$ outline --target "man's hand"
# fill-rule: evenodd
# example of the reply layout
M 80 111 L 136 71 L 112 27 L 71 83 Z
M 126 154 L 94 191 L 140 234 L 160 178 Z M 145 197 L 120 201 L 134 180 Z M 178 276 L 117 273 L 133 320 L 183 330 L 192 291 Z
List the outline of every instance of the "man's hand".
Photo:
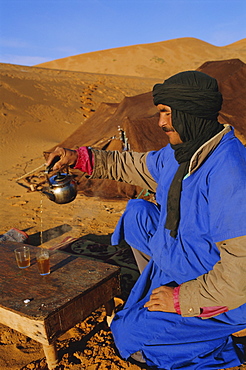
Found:
M 171 312 L 176 313 L 176 311 L 174 307 L 173 296 L 173 292 L 174 288 L 165 286 L 160 286 L 160 287 L 153 290 L 149 301 L 143 306 L 147 308 L 148 308 L 149 311 L 156 311 Z
M 76 150 L 73 150 L 60 147 L 57 147 L 49 156 L 46 165 L 49 166 L 57 159 L 58 161 L 54 164 L 53 169 L 57 171 L 61 169 L 66 166 L 73 166 L 76 164 L 78 156 Z

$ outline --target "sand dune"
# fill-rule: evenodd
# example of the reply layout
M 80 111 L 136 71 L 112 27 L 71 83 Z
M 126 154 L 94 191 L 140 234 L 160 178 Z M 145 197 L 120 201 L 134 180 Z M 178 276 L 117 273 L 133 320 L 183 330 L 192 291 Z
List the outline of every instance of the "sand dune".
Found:
M 130 96 L 149 91 L 155 83 L 156 79 L 144 79 L 136 77 L 128 77 L 92 74 L 88 73 L 52 70 L 43 68 L 27 67 L 5 64 L 0 64 L 1 86 L 1 97 L 2 103 L 0 109 L 1 124 L 0 131 L 1 136 L 0 147 L 0 154 L 2 159 L 6 148 L 11 148 L 8 155 L 8 161 L 2 161 L 2 170 L 8 167 L 10 160 L 15 162 L 17 153 L 28 156 L 38 155 L 49 146 L 55 145 L 64 139 L 93 114 L 101 102 L 105 101 L 111 103 L 119 102 L 126 96 Z
M 126 75 L 162 79 L 181 71 L 191 69 L 196 69 L 205 61 L 213 61 L 238 58 L 246 63 L 246 38 L 232 44 L 222 47 L 218 47 L 198 39 L 189 37 L 148 44 L 144 44 L 118 48 L 77 55 L 40 64 L 39 66 L 47 68 L 78 71 L 108 74 Z

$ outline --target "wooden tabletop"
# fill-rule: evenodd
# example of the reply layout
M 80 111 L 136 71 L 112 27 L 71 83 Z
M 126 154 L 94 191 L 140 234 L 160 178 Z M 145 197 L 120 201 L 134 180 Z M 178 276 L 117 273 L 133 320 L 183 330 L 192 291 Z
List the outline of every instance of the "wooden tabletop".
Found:
M 46 317 L 62 307 L 64 307 L 79 296 L 85 295 L 113 277 L 118 277 L 120 269 L 116 266 L 111 265 L 96 261 L 89 260 L 84 258 L 70 255 L 63 252 L 56 251 L 50 252 L 51 274 L 43 277 L 39 274 L 35 257 L 36 252 L 39 247 L 30 246 L 31 258 L 31 266 L 25 269 L 21 269 L 17 266 L 14 253 L 14 249 L 23 244 L 19 243 L 8 242 L 6 243 L 0 243 L 0 256 L 1 260 L 0 279 L 0 306 L 7 308 L 8 310 L 17 312 L 22 315 L 38 319 Z M 28 304 L 23 303 L 26 299 L 30 300 Z

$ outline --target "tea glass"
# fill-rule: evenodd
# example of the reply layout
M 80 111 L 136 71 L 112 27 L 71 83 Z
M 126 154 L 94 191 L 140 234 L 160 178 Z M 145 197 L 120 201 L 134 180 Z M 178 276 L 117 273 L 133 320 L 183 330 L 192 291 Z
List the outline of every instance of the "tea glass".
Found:
M 20 246 L 22 247 L 19 247 L 14 250 L 17 263 L 18 267 L 22 269 L 24 269 L 30 266 L 30 251 L 29 247 L 25 246 Z
M 50 274 L 50 259 L 49 252 L 47 249 L 39 248 L 39 249 L 36 254 L 36 259 L 40 275 L 44 276 Z

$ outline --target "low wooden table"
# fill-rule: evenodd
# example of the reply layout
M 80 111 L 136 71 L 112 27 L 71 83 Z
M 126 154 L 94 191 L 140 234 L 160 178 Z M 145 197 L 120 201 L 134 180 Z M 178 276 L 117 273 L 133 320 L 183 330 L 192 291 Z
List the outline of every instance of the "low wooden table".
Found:
M 19 269 L 15 260 L 14 249 L 23 244 L 9 242 L 0 244 L 0 256 L 1 260 L 0 279 L 0 323 L 20 332 L 42 344 L 49 369 L 55 368 L 58 364 L 58 360 L 55 342 L 59 336 L 87 317 L 93 311 L 105 303 L 107 312 L 110 316 L 109 308 L 112 308 L 113 297 L 117 295 L 120 291 L 119 276 L 120 268 L 111 265 L 66 254 L 58 251 L 50 252 L 51 270 L 50 275 L 40 277 L 35 259 L 35 252 L 39 247 L 29 246 L 31 251 L 31 266 L 25 269 Z M 29 303 L 24 303 L 28 299 Z

